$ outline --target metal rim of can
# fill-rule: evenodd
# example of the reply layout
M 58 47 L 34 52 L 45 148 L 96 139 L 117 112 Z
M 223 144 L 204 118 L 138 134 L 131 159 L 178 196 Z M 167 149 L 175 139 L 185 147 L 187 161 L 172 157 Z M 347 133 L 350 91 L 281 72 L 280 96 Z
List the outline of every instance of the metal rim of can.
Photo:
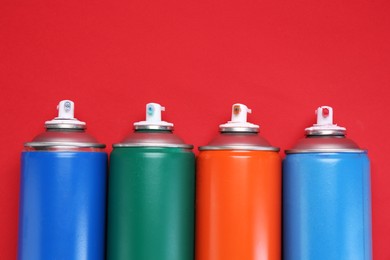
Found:
M 127 143 L 129 144 L 123 143 L 118 143 L 111 146 L 114 148 L 122 148 L 135 147 L 139 148 L 143 147 L 152 148 L 182 148 L 191 150 L 195 147 L 193 145 L 185 144 L 174 144 L 156 143 Z
M 59 124 L 45 124 L 45 128 L 48 129 L 79 129 L 81 130 L 86 129 L 86 126 L 84 125 L 70 124 L 63 123 Z
M 307 136 L 345 136 L 345 133 L 346 131 L 342 129 L 308 129 L 305 131 Z
M 41 148 L 48 147 L 69 147 L 88 148 L 105 148 L 106 146 L 105 144 L 93 143 L 73 142 L 28 142 L 24 144 L 24 147 L 37 147 Z
M 247 150 L 260 151 L 268 151 L 279 152 L 280 150 L 280 148 L 271 146 L 267 147 L 265 146 L 261 146 L 241 145 L 227 145 L 225 146 L 201 146 L 197 149 L 199 149 L 199 151 L 212 150 Z
M 173 130 L 173 126 L 163 125 L 134 125 L 134 129 L 137 130 L 160 130 L 171 131 Z
M 259 129 L 258 128 L 244 127 L 220 127 L 220 132 L 227 133 L 231 132 L 234 133 L 240 132 L 245 133 L 258 133 L 259 131 Z
M 364 153 L 368 151 L 364 149 L 288 149 L 290 150 L 285 150 L 286 155 L 287 154 L 306 153 Z

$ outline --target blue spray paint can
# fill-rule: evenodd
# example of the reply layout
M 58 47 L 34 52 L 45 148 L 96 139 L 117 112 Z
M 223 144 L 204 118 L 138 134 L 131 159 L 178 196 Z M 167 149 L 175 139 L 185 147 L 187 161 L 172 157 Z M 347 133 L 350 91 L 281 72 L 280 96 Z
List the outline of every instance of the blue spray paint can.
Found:
M 285 260 L 368 260 L 372 258 L 371 215 L 370 169 L 367 151 L 360 149 L 358 145 L 351 140 L 345 137 L 345 128 L 333 124 L 333 111 L 331 107 L 324 106 L 317 109 L 317 124 L 306 129 L 306 137 L 298 142 L 291 150 L 287 150 L 283 165 L 283 252 Z
M 46 131 L 34 138 L 32 142 L 26 143 L 21 158 L 21 178 L 19 224 L 18 253 L 18 260 L 104 260 L 104 253 L 106 194 L 106 178 L 107 156 L 104 151 L 105 145 L 98 143 L 95 138 L 85 132 L 85 123 L 74 118 L 74 102 L 65 99 L 58 105 L 59 117 L 45 123 Z

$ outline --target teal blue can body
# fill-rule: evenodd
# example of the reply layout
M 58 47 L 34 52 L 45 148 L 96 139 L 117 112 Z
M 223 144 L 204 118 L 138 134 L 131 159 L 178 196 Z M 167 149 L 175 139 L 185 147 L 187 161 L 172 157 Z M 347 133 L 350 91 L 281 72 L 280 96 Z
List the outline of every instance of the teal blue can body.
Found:
M 339 152 L 288 154 L 283 163 L 283 187 L 284 259 L 293 260 L 303 260 L 314 259 L 321 260 L 334 259 L 347 260 L 351 259 L 358 260 L 370 260 L 372 253 L 371 228 L 371 204 L 370 181 L 370 167 L 366 151 L 345 153 Z

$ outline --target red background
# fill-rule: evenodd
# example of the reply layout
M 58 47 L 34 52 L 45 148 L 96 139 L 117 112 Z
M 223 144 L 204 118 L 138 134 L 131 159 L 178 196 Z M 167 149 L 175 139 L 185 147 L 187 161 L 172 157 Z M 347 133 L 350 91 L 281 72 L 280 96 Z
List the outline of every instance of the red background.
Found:
M 16 259 L 19 179 L 19 155 L 24 143 L 43 130 L 44 121 L 55 117 L 57 102 L 62 99 L 71 99 L 76 102 L 76 117 L 87 122 L 90 132 L 109 146 L 124 137 L 132 129 L 132 123 L 143 119 L 145 104 L 153 100 L 167 106 L 164 119 L 175 123 L 177 134 L 197 146 L 205 144 L 217 133 L 217 126 L 229 119 L 231 106 L 235 101 L 247 104 L 253 111 L 250 121 L 261 125 L 261 132 L 271 143 L 284 149 L 291 147 L 297 139 L 303 136 L 303 129 L 315 122 L 314 109 L 321 105 L 332 105 L 335 110 L 335 122 L 348 128 L 348 136 L 369 150 L 372 166 L 373 233 L 375 259 L 390 259 L 390 209 L 389 120 L 386 114 L 390 112 L 390 1 L 314 1 L 310 0 L 292 1 L 108 1 L 52 1 L 2 0 L 0 4 L 0 92 L 1 96 L 0 205 L 0 259 Z

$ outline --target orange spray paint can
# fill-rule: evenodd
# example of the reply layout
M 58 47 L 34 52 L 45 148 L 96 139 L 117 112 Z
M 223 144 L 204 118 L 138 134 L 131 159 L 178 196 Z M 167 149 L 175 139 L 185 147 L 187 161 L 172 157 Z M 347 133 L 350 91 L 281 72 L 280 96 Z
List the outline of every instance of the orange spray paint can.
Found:
M 234 104 L 232 111 L 232 120 L 220 126 L 220 134 L 206 146 L 201 146 L 197 162 L 196 229 L 196 260 L 281 260 L 281 159 L 278 153 L 279 149 L 270 145 L 265 139 L 258 134 L 259 126 L 247 122 L 247 113 L 252 111 L 242 104 Z

